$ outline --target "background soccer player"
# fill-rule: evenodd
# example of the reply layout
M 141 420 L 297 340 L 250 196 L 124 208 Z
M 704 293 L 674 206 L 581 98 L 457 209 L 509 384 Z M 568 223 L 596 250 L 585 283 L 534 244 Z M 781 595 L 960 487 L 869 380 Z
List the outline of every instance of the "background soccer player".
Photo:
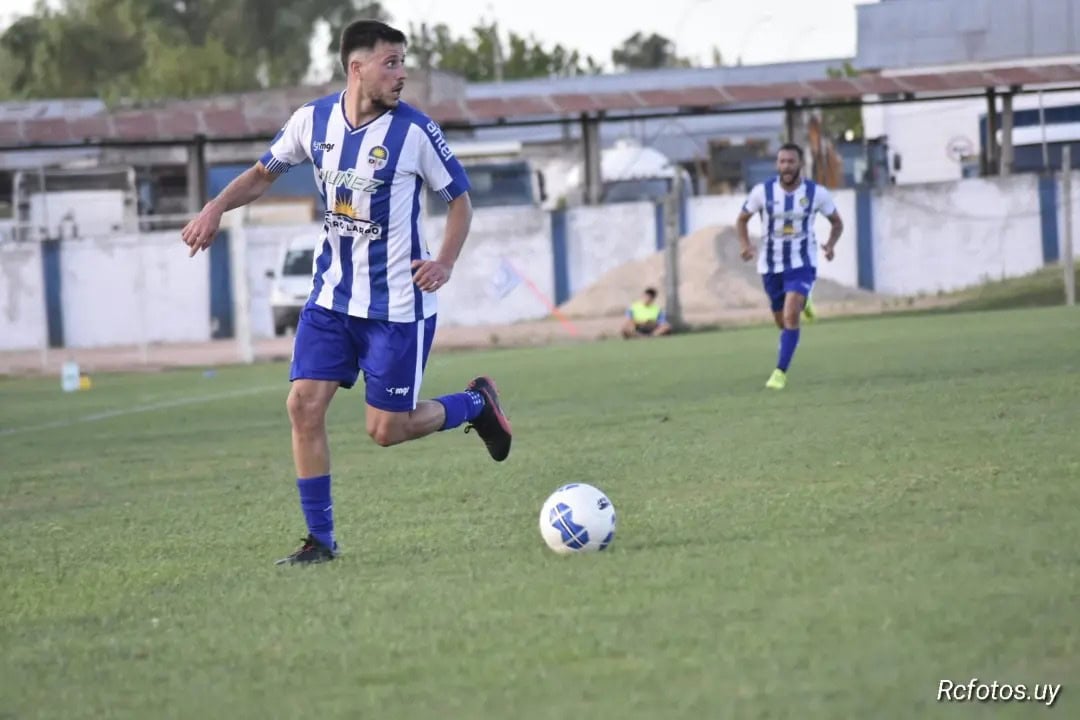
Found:
M 816 279 L 817 245 L 813 224 L 814 214 L 820 212 L 830 221 L 831 229 L 828 240 L 822 249 L 827 260 L 833 260 L 835 247 L 843 231 L 842 220 L 827 189 L 801 177 L 803 151 L 798 145 L 787 143 L 777 153 L 777 176 L 753 187 L 735 222 L 743 260 L 750 261 L 755 257 L 755 249 L 749 240 L 748 223 L 753 214 L 761 213 L 763 250 L 758 257 L 758 268 L 777 326 L 781 329 L 777 365 L 766 384 L 767 388 L 782 389 L 786 386 L 786 375 L 799 340 L 800 331 L 799 320 Z

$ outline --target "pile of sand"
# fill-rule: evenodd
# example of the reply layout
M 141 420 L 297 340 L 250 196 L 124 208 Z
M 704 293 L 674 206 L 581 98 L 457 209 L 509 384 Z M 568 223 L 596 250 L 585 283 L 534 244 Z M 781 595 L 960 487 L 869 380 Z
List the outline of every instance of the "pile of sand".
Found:
M 709 226 L 682 238 L 679 244 L 679 299 L 685 316 L 709 316 L 722 311 L 761 310 L 765 299 L 755 262 L 744 262 L 739 256 L 739 246 L 733 227 Z M 665 261 L 664 252 L 660 251 L 642 259 L 626 263 L 610 271 L 561 306 L 560 310 L 569 317 L 595 317 L 621 315 L 647 285 L 660 291 L 660 304 L 666 305 L 664 294 Z M 829 280 L 818 279 L 813 292 L 814 300 L 819 306 L 842 305 L 846 307 L 880 304 L 880 300 L 873 293 L 844 286 Z

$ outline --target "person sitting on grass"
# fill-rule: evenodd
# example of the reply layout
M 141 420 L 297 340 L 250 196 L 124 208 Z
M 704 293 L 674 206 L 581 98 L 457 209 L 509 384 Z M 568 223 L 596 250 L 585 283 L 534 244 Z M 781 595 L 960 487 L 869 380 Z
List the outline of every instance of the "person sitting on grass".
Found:
M 641 298 L 630 305 L 626 313 L 626 317 L 621 330 L 622 336 L 626 339 L 631 339 L 637 337 L 656 337 L 666 335 L 671 332 L 671 325 L 667 322 L 665 313 L 656 301 L 657 291 L 650 287 L 645 289 Z

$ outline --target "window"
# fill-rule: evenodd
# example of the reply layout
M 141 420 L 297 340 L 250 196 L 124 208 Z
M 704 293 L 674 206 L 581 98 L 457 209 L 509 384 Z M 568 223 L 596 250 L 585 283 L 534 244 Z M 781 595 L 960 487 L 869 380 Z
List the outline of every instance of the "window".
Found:
M 313 273 L 314 249 L 304 249 L 302 250 L 292 250 L 288 251 L 284 263 L 283 270 L 283 274 L 287 276 L 309 276 Z

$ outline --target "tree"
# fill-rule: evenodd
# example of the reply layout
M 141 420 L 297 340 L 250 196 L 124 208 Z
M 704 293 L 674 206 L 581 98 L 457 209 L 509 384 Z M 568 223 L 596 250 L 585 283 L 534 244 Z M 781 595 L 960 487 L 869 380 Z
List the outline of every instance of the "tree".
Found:
M 3 55 L 1 77 L 6 79 L 9 86 L 16 95 L 32 84 L 34 49 L 44 41 L 44 29 L 42 19 L 36 16 L 26 16 L 19 19 L 8 28 L 0 38 L 0 51 Z
M 472 30 L 470 35 L 456 38 L 445 24 L 410 26 L 409 39 L 409 52 L 420 68 L 439 69 L 461 75 L 471 82 L 523 79 L 537 77 L 556 77 L 598 73 L 602 68 L 590 57 L 583 57 L 579 52 L 557 44 L 549 49 L 532 36 L 524 37 L 512 31 L 508 34 L 504 45 L 496 23 L 480 21 Z
M 509 53 L 505 61 L 504 74 L 507 79 L 539 77 L 566 77 L 587 74 L 599 74 L 603 69 L 591 56 L 582 56 L 579 51 L 566 48 L 560 44 L 556 44 L 549 51 L 534 37 L 525 38 L 511 31 L 508 37 Z
M 335 32 L 331 49 L 336 53 L 337 35 L 345 23 L 358 16 L 387 19 L 381 3 L 355 0 L 276 0 L 271 12 L 263 0 L 65 0 L 56 11 L 39 1 L 32 16 L 22 18 L 0 33 L 0 97 L 74 97 L 99 96 L 108 100 L 177 97 L 299 84 L 310 66 L 309 44 L 316 27 L 323 22 Z
M 640 32 L 636 32 L 613 50 L 611 56 L 613 64 L 618 68 L 628 70 L 674 67 L 691 67 L 690 61 L 677 55 L 675 43 L 666 37 L 653 33 L 647 36 Z
M 845 137 L 850 131 L 851 139 L 862 139 L 864 135 L 862 116 L 862 109 L 858 104 L 844 107 L 823 108 L 821 112 L 822 133 L 834 140 L 846 139 Z M 828 78 L 835 79 L 858 76 L 858 71 L 846 60 L 841 68 L 829 68 L 827 72 Z

